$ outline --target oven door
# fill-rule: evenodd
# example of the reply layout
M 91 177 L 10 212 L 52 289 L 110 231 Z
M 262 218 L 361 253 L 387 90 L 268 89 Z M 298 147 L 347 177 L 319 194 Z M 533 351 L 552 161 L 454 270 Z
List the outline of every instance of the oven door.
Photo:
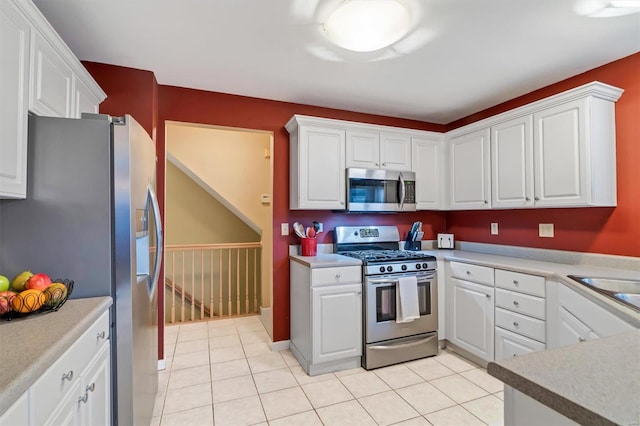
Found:
M 437 280 L 435 271 L 410 274 L 394 274 L 379 276 L 365 277 L 365 343 L 372 343 L 430 332 L 437 331 L 438 325 L 437 298 Z M 399 276 L 405 277 L 409 275 L 416 275 L 418 283 L 418 295 L 420 318 L 411 322 L 401 323 L 396 323 L 396 288 Z

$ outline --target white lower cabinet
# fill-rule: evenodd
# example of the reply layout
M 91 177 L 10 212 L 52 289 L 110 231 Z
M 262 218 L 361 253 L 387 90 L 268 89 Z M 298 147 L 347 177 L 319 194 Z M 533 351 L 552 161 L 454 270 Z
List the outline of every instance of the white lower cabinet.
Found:
M 308 375 L 313 375 L 350 368 L 355 368 L 361 365 L 363 339 L 362 332 L 362 297 L 361 266 L 323 267 L 322 264 L 310 266 L 291 260 L 290 265 L 290 310 L 291 316 L 290 349 Z
M 106 311 L 68 348 L 40 377 L 0 418 L 0 426 L 37 425 L 109 425 L 111 421 L 111 385 L 109 325 L 109 312 Z
M 312 306 L 313 318 L 312 323 L 313 345 L 312 361 L 314 364 L 352 357 L 358 357 L 362 355 L 362 284 L 356 284 L 312 288 Z
M 452 290 L 451 309 L 452 307 L 449 340 L 457 346 L 487 361 L 492 361 L 494 354 L 494 304 L 493 300 L 494 288 L 487 286 L 466 281 L 451 277 Z
M 545 348 L 545 344 L 512 332 L 496 327 L 495 332 L 495 360 L 513 357 L 544 350 Z
M 554 282 L 552 287 L 553 291 L 550 302 L 549 348 L 559 347 L 622 333 L 636 329 L 633 325 L 628 323 L 599 305 L 595 302 L 562 284 Z

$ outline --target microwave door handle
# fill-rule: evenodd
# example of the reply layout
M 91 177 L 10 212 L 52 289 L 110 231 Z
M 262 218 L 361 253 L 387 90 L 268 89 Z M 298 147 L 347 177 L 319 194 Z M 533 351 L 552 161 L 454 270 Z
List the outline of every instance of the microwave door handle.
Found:
M 400 211 L 402 211 L 404 206 L 406 193 L 405 195 L 405 182 L 403 178 L 402 173 L 399 173 L 400 191 Z

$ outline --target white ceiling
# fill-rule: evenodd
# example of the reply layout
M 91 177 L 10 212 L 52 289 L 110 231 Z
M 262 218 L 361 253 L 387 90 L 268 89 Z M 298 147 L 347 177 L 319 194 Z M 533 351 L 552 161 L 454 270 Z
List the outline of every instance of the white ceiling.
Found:
M 393 47 L 372 53 L 351 53 L 330 44 L 322 35 L 322 20 L 341 0 L 35 0 L 36 4 L 80 59 L 154 71 L 159 84 L 178 86 L 441 123 L 446 123 L 612 61 L 640 51 L 640 13 L 610 18 L 589 18 L 574 13 L 575 2 L 592 0 L 404 0 L 414 13 L 413 31 Z

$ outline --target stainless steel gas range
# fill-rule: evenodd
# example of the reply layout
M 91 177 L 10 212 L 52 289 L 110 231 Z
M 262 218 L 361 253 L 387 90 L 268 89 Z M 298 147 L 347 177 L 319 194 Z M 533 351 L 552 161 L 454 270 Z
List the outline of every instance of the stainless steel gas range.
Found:
M 363 326 L 364 343 L 362 365 L 366 370 L 439 354 L 437 336 L 438 324 L 436 258 L 422 253 L 399 250 L 399 232 L 396 226 L 342 226 L 335 229 L 335 251 L 339 254 L 361 259 L 363 263 L 364 304 L 363 309 Z M 417 294 L 419 316 L 409 322 L 400 322 L 404 319 L 398 311 L 400 278 L 415 277 L 414 283 Z M 402 282 L 411 282 L 413 278 Z

